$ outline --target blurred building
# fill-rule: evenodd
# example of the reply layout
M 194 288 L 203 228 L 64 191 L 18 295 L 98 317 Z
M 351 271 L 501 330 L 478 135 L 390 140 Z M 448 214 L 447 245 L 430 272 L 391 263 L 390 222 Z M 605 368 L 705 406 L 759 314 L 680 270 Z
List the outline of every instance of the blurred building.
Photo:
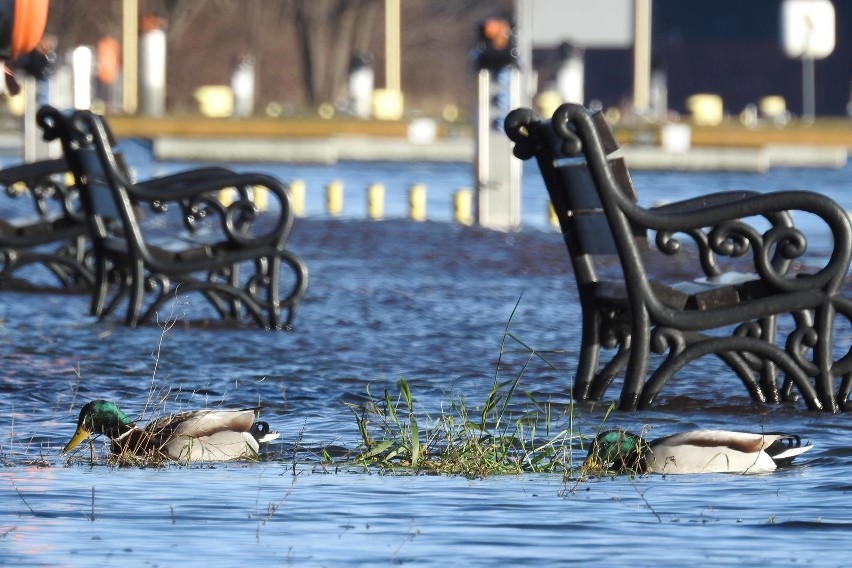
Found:
M 726 112 L 736 113 L 770 95 L 783 97 L 789 110 L 796 114 L 802 113 L 802 62 L 786 58 L 780 43 L 780 8 L 782 0 L 715 0 L 711 2 L 685 2 L 681 0 L 653 0 L 652 57 L 655 71 L 667 79 L 668 109 L 685 113 L 687 98 L 696 93 L 711 93 L 721 96 Z M 836 47 L 830 57 L 815 61 L 816 95 L 816 113 L 820 115 L 846 115 L 852 89 L 852 2 L 833 0 L 836 19 Z M 633 64 L 632 46 L 601 47 L 584 45 L 567 37 L 563 38 L 585 51 L 585 103 L 598 101 L 605 107 L 629 105 L 632 96 Z M 558 44 L 549 49 L 536 49 L 533 63 L 539 72 L 539 85 L 556 75 L 560 61 Z M 566 9 L 562 22 L 570 22 L 570 11 Z M 616 17 L 601 12 L 596 18 Z M 629 10 L 634 2 L 628 0 L 624 9 Z

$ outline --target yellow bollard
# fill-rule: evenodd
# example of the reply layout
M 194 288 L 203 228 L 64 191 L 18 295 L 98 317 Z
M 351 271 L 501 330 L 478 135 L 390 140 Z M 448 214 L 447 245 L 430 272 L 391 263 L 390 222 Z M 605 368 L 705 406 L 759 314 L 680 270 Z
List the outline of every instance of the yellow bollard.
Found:
M 291 205 L 293 214 L 298 217 L 304 217 L 305 211 L 306 185 L 304 181 L 299 179 L 296 179 L 291 182 L 289 186 L 291 201 Z
M 426 186 L 423 184 L 416 184 L 411 187 L 409 192 L 410 218 L 415 221 L 426 221 Z
M 16 195 L 22 195 L 28 193 L 29 189 L 28 185 L 24 181 L 19 181 L 13 183 L 8 189 L 12 194 Z
M 385 188 L 383 184 L 379 183 L 374 183 L 368 187 L 367 196 L 367 206 L 369 218 L 373 220 L 382 220 L 384 213 L 384 206 Z
M 459 189 L 454 195 L 454 217 L 455 221 L 461 224 L 469 226 L 473 224 L 472 205 L 472 190 L 467 188 L 463 189 Z
M 261 186 L 252 186 L 252 191 L 249 197 L 259 211 L 265 211 L 268 207 L 268 188 Z M 217 197 L 219 201 L 224 207 L 228 207 L 237 200 L 238 193 L 236 188 L 231 187 L 219 190 Z
M 548 221 L 551 226 L 558 227 L 559 225 L 559 221 L 552 203 L 548 201 L 548 206 L 547 204 L 548 212 Z
M 268 188 L 263 186 L 253 186 L 252 191 L 252 200 L 259 211 L 266 211 L 268 208 Z
M 217 196 L 219 201 L 224 207 L 228 207 L 234 202 L 236 198 L 237 190 L 232 187 L 220 189 Z
M 344 186 L 342 181 L 336 180 L 329 183 L 327 187 L 327 210 L 328 214 L 335 217 L 340 216 L 343 210 L 344 196 Z

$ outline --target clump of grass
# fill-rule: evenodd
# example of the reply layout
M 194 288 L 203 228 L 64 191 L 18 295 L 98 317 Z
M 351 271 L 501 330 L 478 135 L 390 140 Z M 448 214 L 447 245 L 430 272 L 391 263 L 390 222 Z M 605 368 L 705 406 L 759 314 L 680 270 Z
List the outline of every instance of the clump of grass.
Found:
M 447 412 L 442 410 L 438 417 L 419 416 L 408 381 L 403 378 L 397 381 L 398 394 L 392 395 L 386 388 L 379 398 L 367 388 L 368 401 L 362 405 L 347 405 L 356 417 L 362 443 L 354 462 L 358 464 L 391 472 L 407 471 L 480 477 L 499 474 L 570 472 L 574 469 L 572 448 L 577 441 L 582 448 L 582 440 L 574 429 L 574 408 L 572 400 L 567 412 L 567 424 L 560 427 L 560 416 L 554 416 L 550 403 L 541 404 L 527 394 L 526 403 L 517 411 L 514 402 L 520 392 L 521 380 L 530 363 L 536 358 L 555 369 L 541 354 L 527 345 L 511 333 L 510 327 L 517 303 L 504 331 L 491 390 L 479 410 L 470 409 L 462 396 L 452 401 Z M 499 374 L 508 341 L 520 344 L 529 356 L 515 377 L 504 381 Z

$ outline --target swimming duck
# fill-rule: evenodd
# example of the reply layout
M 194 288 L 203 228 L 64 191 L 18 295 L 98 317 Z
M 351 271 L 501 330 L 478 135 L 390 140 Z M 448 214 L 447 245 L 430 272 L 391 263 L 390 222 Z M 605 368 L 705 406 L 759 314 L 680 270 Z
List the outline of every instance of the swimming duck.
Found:
M 711 473 L 755 473 L 768 472 L 790 464 L 794 458 L 812 448 L 810 443 L 803 445 L 798 436 L 787 434 L 760 434 L 715 430 L 698 430 L 680 433 L 664 437 L 649 442 L 632 433 L 616 430 L 599 433 L 591 444 L 583 468 L 592 473 L 627 473 L 642 474 L 650 472 L 670 474 Z
M 243 459 L 258 459 L 259 445 L 280 437 L 278 433 L 270 431 L 268 423 L 255 420 L 260 409 L 254 408 L 234 410 L 194 410 L 162 417 L 146 424 L 144 428 L 137 427 L 114 403 L 103 400 L 95 400 L 88 403 L 81 409 L 75 434 L 62 450 L 67 453 L 92 434 L 104 434 L 112 440 L 112 454 L 120 459 L 128 461 L 139 458 L 157 461 L 167 459 L 183 462 L 207 462 Z

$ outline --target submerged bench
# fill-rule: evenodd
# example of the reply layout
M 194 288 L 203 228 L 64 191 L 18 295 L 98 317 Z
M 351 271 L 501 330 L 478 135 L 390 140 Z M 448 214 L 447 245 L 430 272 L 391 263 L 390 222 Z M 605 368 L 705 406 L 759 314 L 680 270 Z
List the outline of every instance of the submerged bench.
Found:
M 849 328 L 852 317 L 852 300 L 842 293 L 852 254 L 852 231 L 847 213 L 828 197 L 807 191 L 784 191 L 761 194 L 747 191 L 721 192 L 649 209 L 639 205 L 624 159 L 608 157 L 619 147 L 602 114 L 570 103 L 557 110 L 551 120 L 541 120 L 529 109 L 516 109 L 505 120 L 505 132 L 515 144 L 514 153 L 520 159 L 536 158 L 572 261 L 582 312 L 582 337 L 572 395 L 579 400 L 600 400 L 617 375 L 625 374 L 618 408 L 630 410 L 650 408 L 669 379 L 686 364 L 706 355 L 716 355 L 739 376 L 754 400 L 773 403 L 797 399 L 796 390 L 809 408 L 835 412 L 852 407 L 848 399 L 852 385 L 852 352 L 847 340 L 834 345 L 835 324 Z M 792 223 L 791 210 L 811 215 L 833 236 L 833 248 L 826 258 L 806 256 L 807 236 Z
M 92 314 L 104 318 L 123 302 L 127 304 L 125 323 L 131 326 L 169 317 L 169 308 L 178 296 L 192 295 L 206 300 L 220 319 L 235 321 L 248 319 L 268 329 L 289 328 L 307 286 L 308 271 L 301 259 L 285 248 L 294 219 L 287 188 L 272 176 L 250 173 L 237 174 L 223 168 L 202 168 L 134 184 L 113 151 L 111 136 L 103 118 L 88 111 L 61 112 L 51 107 L 42 107 L 36 117 L 46 140 L 60 139 L 69 168 L 73 172 L 93 243 L 95 282 L 91 307 Z M 258 203 L 261 193 L 268 201 L 268 211 L 262 211 Z
M 66 185 L 65 178 L 68 168 L 64 159 L 55 159 L 23 164 L 0 169 L 0 212 L 0 288 L 30 289 L 55 287 L 66 291 L 84 291 L 90 288 L 94 280 L 92 270 L 86 263 L 87 237 L 88 231 L 84 216 L 79 210 L 76 189 L 73 185 Z M 46 281 L 34 270 L 27 270 L 37 266 L 44 268 L 49 276 Z

